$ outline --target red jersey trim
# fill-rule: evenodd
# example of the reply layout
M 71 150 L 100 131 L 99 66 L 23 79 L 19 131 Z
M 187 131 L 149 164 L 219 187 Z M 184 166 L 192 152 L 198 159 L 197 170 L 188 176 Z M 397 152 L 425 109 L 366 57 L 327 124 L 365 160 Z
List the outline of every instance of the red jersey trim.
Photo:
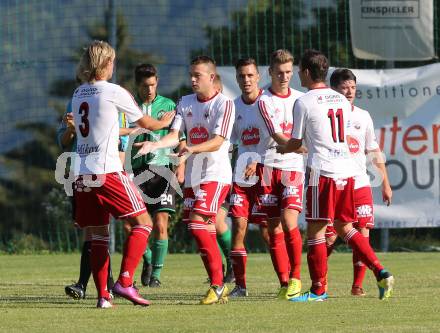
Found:
M 244 104 L 249 105 L 250 105 L 254 104 L 261 95 L 263 91 L 264 90 L 260 89 L 257 97 L 251 102 L 249 102 L 249 103 L 244 100 L 242 95 L 241 94 L 241 98 Z
M 278 94 L 273 91 L 272 88 L 267 89 L 275 96 L 281 98 L 286 98 L 290 97 L 291 93 L 291 90 L 289 86 L 289 89 L 288 94 L 284 95 Z
M 267 111 L 266 106 L 264 102 L 260 100 L 258 104 L 260 113 L 261 115 L 262 116 L 267 128 L 268 128 L 270 134 L 272 135 L 276 132 L 275 131 L 273 124 Z
M 226 139 L 228 131 L 231 117 L 232 111 L 232 101 L 226 101 L 225 109 L 225 113 L 223 117 L 223 120 L 221 130 L 221 136 L 225 137 Z
M 219 93 L 219 91 L 215 91 L 217 92 L 212 96 L 206 99 L 200 99 L 196 94 L 197 101 L 201 103 L 205 103 L 215 98 Z

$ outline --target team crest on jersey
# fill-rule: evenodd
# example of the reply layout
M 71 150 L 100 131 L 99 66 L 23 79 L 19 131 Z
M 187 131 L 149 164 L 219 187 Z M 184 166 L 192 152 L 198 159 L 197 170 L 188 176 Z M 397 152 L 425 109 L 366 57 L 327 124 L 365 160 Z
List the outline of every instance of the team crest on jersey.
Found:
M 160 119 L 161 119 L 161 118 L 165 113 L 167 111 L 163 110 L 160 110 L 157 115 L 157 118 Z
M 293 124 L 286 121 L 284 121 L 284 122 L 280 124 L 281 128 L 282 128 L 283 134 L 288 135 L 290 137 L 293 127 Z
M 196 145 L 194 144 L 199 144 L 207 141 L 209 137 L 209 134 L 207 129 L 199 124 L 197 126 L 191 129 L 189 133 L 189 137 L 191 144 Z
M 255 145 L 259 143 L 260 141 L 260 135 L 259 128 L 252 126 L 248 126 L 242 133 L 241 139 L 244 146 L 245 145 Z
M 360 150 L 360 145 L 358 141 L 355 137 L 349 136 L 348 139 L 348 145 L 350 153 L 355 154 L 357 154 Z

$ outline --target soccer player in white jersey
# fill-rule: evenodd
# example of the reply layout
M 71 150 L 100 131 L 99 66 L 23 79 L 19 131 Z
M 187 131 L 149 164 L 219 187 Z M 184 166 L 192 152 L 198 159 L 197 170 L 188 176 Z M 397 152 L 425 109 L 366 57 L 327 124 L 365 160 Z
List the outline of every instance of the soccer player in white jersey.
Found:
M 72 105 L 77 141 L 77 145 L 74 171 L 76 178 L 74 186 L 75 220 L 80 227 L 89 227 L 92 233 L 92 240 L 90 257 L 93 276 L 98 293 L 98 308 L 112 308 L 107 287 L 107 268 L 109 261 L 108 245 L 109 241 L 108 227 L 110 214 L 117 219 L 127 219 L 132 226 L 132 230 L 125 243 L 120 275 L 112 291 L 137 305 L 147 306 L 151 303 L 139 295 L 137 289 L 133 287 L 133 278 L 136 267 L 146 247 L 152 224 L 141 197 L 135 186 L 125 174 L 118 152 L 119 127 L 118 114 L 124 112 L 131 122 L 136 122 L 139 126 L 153 130 L 168 126 L 171 122 L 174 114 L 171 113 L 160 120 L 155 120 L 147 116 L 143 116 L 132 96 L 120 86 L 107 82 L 112 76 L 115 57 L 115 50 L 104 41 L 95 41 L 90 44 L 81 57 L 77 72 L 78 76 L 84 83 L 75 90 L 72 100 Z
M 189 156 L 186 161 L 184 193 L 184 220 L 188 225 L 189 230 L 197 242 L 201 256 L 210 279 L 211 285 L 200 304 L 223 303 L 227 301 L 228 289 L 223 283 L 222 258 L 215 237 L 211 237 L 207 229 L 207 224 L 215 221 L 215 217 L 229 190 L 232 178 L 232 172 L 228 152 L 230 144 L 229 140 L 232 130 L 235 114 L 233 101 L 228 98 L 217 90 L 214 84 L 216 69 L 214 60 L 207 56 L 198 56 L 192 60 L 190 70 L 191 83 L 194 94 L 183 96 L 177 105 L 177 113 L 169 134 L 157 142 L 146 142 L 138 152 L 145 153 L 158 149 L 177 145 L 179 131 L 186 132 L 187 146 L 181 150 L 180 156 Z
M 258 195 L 258 202 L 261 206 L 261 212 L 267 216 L 272 260 L 280 282 L 280 287 L 277 298 L 282 299 L 288 299 L 299 295 L 301 288 L 300 272 L 301 268 L 302 240 L 298 224 L 298 216 L 302 209 L 303 186 L 304 176 L 304 157 L 298 151 L 283 155 L 276 152 L 277 144 L 283 145 L 288 141 L 293 125 L 292 109 L 295 102 L 303 93 L 290 88 L 289 84 L 293 74 L 293 57 L 288 50 L 277 50 L 271 54 L 269 72 L 271 79 L 271 85 L 262 95 L 258 103 L 261 118 L 264 124 L 260 137 L 263 143 L 259 145 L 257 150 L 262 160 L 258 163 L 256 173 L 259 178 Z
M 355 176 L 354 193 L 354 199 L 357 216 L 357 220 L 352 224 L 369 242 L 369 230 L 374 227 L 373 200 L 370 178 L 367 172 L 366 165 L 367 161 L 366 154 L 372 157 L 372 162 L 378 170 L 382 179 L 382 196 L 383 200 L 387 205 L 391 205 L 392 192 L 388 178 L 386 167 L 375 135 L 373 121 L 368 111 L 359 108 L 354 105 L 356 90 L 356 76 L 348 69 L 336 69 L 332 74 L 330 78 L 330 84 L 331 88 L 344 95 L 352 105 L 352 113 L 350 119 L 351 123 L 350 130 L 349 148 L 358 165 L 362 168 L 362 174 Z M 353 264 L 353 282 L 351 292 L 352 296 L 365 296 L 362 284 L 365 274 L 367 268 L 360 258 L 359 254 L 354 249 L 352 258 Z M 327 251 L 328 256 L 332 253 L 337 234 L 333 226 L 328 226 L 326 231 Z
M 246 285 L 246 270 L 247 254 L 244 243 L 248 222 L 258 224 L 264 240 L 269 246 L 269 241 L 266 221 L 251 214 L 255 210 L 257 181 L 255 177 L 257 163 L 260 159 L 257 153 L 257 147 L 260 143 L 260 129 L 265 125 L 259 114 L 258 101 L 263 91 L 258 85 L 260 77 L 256 61 L 252 58 L 241 58 L 236 64 L 236 79 L 242 94 L 234 100 L 236 112 L 234 126 L 231 138 L 231 142 L 237 145 L 237 161 L 234 173 L 232 191 L 230 199 L 230 214 L 232 218 L 232 247 L 231 256 L 236 285 L 230 294 L 231 297 L 243 297 L 248 296 Z
M 368 242 L 351 224 L 357 220 L 354 202 L 354 177 L 360 174 L 360 170 L 350 153 L 348 143 L 349 138 L 347 134 L 352 124 L 350 118 L 352 112 L 350 102 L 341 94 L 327 87 L 325 82 L 329 66 L 327 58 L 320 52 L 315 50 L 307 50 L 302 56 L 299 66 L 299 75 L 302 85 L 310 90 L 296 101 L 293 112 L 295 125 L 292 133 L 292 137 L 285 146 L 278 147 L 278 151 L 286 153 L 299 148 L 304 140 L 308 151 L 308 165 L 311 169 L 307 195 L 306 215 L 308 243 L 308 254 L 307 258 L 312 285 L 310 290 L 290 300 L 294 302 L 323 301 L 329 297 L 325 291 L 326 283 L 325 279 L 327 272 L 327 252 L 325 234 L 327 224 L 332 222 L 339 236 L 357 252 L 364 263 L 373 270 L 378 281 L 379 293 L 379 299 L 390 298 L 394 280 L 393 276 L 383 268 Z

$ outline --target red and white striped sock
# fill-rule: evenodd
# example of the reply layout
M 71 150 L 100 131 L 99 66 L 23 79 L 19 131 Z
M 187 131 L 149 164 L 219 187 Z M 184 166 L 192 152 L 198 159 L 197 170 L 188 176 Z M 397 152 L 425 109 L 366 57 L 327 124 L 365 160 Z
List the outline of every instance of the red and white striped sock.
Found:
M 357 230 L 353 228 L 348 232 L 344 238 L 344 241 L 351 246 L 354 252 L 356 252 L 361 261 L 365 264 L 371 269 L 372 269 L 376 277 L 377 277 L 379 273 L 383 268 L 378 259 L 374 251 L 371 247 L 368 240 L 360 234 Z
M 326 242 L 325 238 L 319 238 L 317 239 L 308 239 L 307 243 L 308 245 L 308 251 L 307 258 L 310 276 L 312 283 L 311 291 L 318 295 L 322 295 L 325 291 L 326 278 L 327 270 L 327 251 Z
M 191 233 L 194 237 L 198 246 L 201 257 L 207 271 L 209 277 L 211 281 L 211 285 L 223 286 L 223 281 L 222 260 L 219 248 L 216 241 L 214 242 L 211 234 L 207 231 L 206 226 L 204 222 L 194 220 L 188 223 L 188 228 Z

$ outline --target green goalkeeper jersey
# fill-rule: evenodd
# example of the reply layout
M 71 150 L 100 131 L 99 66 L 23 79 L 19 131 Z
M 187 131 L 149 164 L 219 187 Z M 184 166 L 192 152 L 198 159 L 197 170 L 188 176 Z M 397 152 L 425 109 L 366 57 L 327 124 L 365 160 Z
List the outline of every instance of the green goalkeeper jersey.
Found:
M 134 159 L 133 156 L 137 153 L 137 149 L 132 149 L 132 169 L 135 170 L 147 167 L 147 165 L 166 166 L 170 165 L 170 158 L 167 156 L 172 152 L 172 148 L 166 148 L 164 149 L 160 149 L 152 153 L 147 154 L 144 156 Z M 144 115 L 147 115 L 155 119 L 160 119 L 165 111 L 167 112 L 175 110 L 176 105 L 172 100 L 162 96 L 157 95 L 152 103 L 143 103 L 136 95 L 136 101 L 143 112 Z M 135 142 L 152 141 L 158 141 L 170 132 L 168 127 L 163 129 L 154 131 L 137 136 Z

